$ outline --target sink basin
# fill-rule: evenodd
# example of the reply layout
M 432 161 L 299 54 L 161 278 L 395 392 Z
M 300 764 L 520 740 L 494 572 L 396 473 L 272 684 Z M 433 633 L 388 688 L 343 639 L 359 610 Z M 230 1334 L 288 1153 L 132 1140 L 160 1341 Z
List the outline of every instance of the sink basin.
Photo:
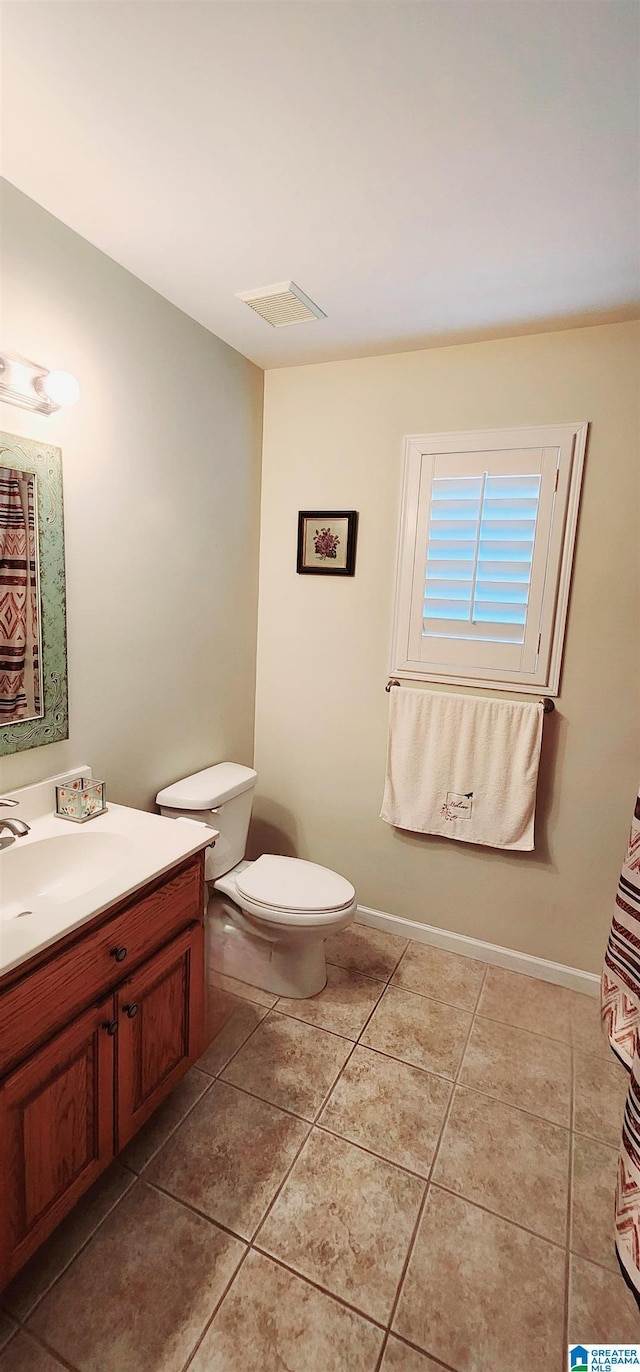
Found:
M 70 833 L 23 842 L 20 838 L 0 851 L 0 920 L 5 921 L 29 915 L 41 916 L 57 911 L 59 907 L 97 888 L 111 879 L 120 867 L 125 866 L 134 850 L 133 841 L 120 833 L 74 831 Z

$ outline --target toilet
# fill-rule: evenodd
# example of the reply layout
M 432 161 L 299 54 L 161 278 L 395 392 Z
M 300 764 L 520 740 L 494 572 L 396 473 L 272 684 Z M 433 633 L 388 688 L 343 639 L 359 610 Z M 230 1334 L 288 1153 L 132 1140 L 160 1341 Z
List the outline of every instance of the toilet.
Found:
M 209 891 L 207 914 L 207 967 L 284 997 L 305 998 L 319 993 L 326 983 L 324 939 L 350 924 L 357 908 L 355 888 L 344 877 L 322 866 L 296 858 L 265 854 L 250 862 L 244 858 L 257 773 L 248 767 L 224 761 L 162 789 L 155 799 L 163 816 L 199 821 L 220 832 L 214 846 L 207 850 L 205 873 Z

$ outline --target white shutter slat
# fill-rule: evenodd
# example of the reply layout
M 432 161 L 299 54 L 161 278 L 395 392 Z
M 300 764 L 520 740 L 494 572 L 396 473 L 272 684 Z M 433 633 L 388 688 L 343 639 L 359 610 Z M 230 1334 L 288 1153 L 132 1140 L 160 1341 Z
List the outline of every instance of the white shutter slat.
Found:
M 493 476 L 487 471 L 481 478 L 435 478 L 432 483 L 429 515 L 422 634 L 431 637 L 447 633 L 445 626 L 452 621 L 468 625 L 465 636 L 491 640 L 492 630 L 496 642 L 504 642 L 505 626 L 510 625 L 509 640 L 524 641 L 541 478 L 538 473 Z M 453 570 L 467 563 L 470 572 L 461 585 Z

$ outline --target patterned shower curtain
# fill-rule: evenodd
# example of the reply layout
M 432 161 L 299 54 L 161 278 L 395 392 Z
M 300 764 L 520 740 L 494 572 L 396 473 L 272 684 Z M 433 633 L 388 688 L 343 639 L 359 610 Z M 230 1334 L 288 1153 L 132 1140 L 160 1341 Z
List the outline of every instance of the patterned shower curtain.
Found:
M 38 607 L 37 603 L 34 477 L 29 473 L 0 466 L 0 722 L 13 722 L 39 715 Z
M 601 1005 L 603 1021 L 614 1053 L 630 1072 L 629 1087 L 622 1125 L 622 1136 L 618 1167 L 615 1203 L 615 1239 L 617 1253 L 625 1276 L 640 1302 L 640 1055 L 639 1051 L 640 1009 L 640 791 L 632 820 L 627 852 L 620 878 L 601 982 Z

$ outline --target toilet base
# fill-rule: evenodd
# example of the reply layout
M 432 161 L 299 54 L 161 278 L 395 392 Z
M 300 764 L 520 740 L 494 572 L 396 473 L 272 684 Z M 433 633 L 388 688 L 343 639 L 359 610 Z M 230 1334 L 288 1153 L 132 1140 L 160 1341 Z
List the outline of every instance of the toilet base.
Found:
M 206 935 L 206 971 L 212 970 L 260 988 L 274 995 L 298 999 L 308 998 L 319 993 L 326 985 L 326 966 L 323 939 L 316 936 L 311 938 L 297 935 L 285 941 L 275 942 L 247 928 L 239 927 L 241 921 L 247 925 L 241 911 L 215 893 L 210 898 L 205 921 Z

